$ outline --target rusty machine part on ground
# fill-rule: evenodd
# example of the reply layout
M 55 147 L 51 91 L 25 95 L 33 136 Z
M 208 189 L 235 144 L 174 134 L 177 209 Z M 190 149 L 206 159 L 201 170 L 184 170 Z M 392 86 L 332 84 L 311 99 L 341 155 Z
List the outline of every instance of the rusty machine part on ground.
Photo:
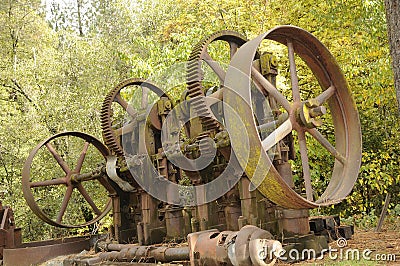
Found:
M 0 263 L 3 259 L 3 250 L 6 249 L 15 248 L 21 245 L 22 243 L 21 228 L 16 227 L 12 209 L 7 206 L 3 206 L 0 199 Z
M 112 209 L 112 224 L 108 239 L 98 242 L 97 249 L 104 252 L 94 260 L 113 260 L 142 262 L 157 261 L 165 262 L 186 261 L 186 265 L 272 265 L 283 249 L 295 248 L 299 250 L 310 247 L 320 250 L 328 243 L 323 235 L 333 237 L 329 232 L 336 231 L 339 222 L 332 218 L 309 218 L 309 209 L 338 204 L 350 193 L 358 175 L 361 159 L 361 131 L 357 110 L 344 77 L 337 63 L 325 46 L 307 31 L 293 26 L 279 26 L 249 41 L 240 34 L 230 31 L 219 31 L 200 41 L 190 55 L 186 70 L 186 89 L 178 100 L 171 96 L 177 93 L 164 88 L 168 82 L 156 85 L 147 80 L 132 78 L 119 83 L 105 98 L 100 115 L 105 145 L 89 135 L 78 132 L 66 132 L 55 135 L 40 143 L 30 154 L 23 169 L 22 179 L 24 195 L 30 208 L 45 222 L 55 226 L 70 228 L 95 225 Z M 318 169 L 319 177 L 313 174 L 312 164 L 315 146 L 322 149 L 326 160 L 332 161 L 331 169 Z M 43 205 L 40 197 L 53 195 L 60 202 L 55 210 Z M 279 51 L 287 51 L 287 57 L 262 51 L 280 46 Z M 225 56 L 225 65 L 214 58 L 215 51 Z M 316 185 L 325 184 L 320 196 L 312 187 Z M 217 78 L 212 82 L 206 80 L 209 72 Z M 311 73 L 312 80 L 304 80 L 304 73 Z M 178 245 L 158 245 L 172 241 Z M 53 166 L 42 165 L 52 162 Z

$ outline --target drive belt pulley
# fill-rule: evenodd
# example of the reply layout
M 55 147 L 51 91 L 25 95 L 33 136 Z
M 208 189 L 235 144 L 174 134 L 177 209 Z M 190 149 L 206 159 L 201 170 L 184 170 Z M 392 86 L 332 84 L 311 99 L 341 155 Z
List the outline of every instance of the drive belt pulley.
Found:
M 358 176 L 361 160 L 361 134 L 359 117 L 347 83 L 337 63 L 326 47 L 310 33 L 297 27 L 289 26 L 280 26 L 258 36 L 241 47 L 232 59 L 226 74 L 223 95 L 223 102 L 236 110 L 236 114 L 229 112 L 224 112 L 225 126 L 230 134 L 232 148 L 242 168 L 251 181 L 264 196 L 280 206 L 297 209 L 332 205 L 340 202 L 350 193 Z M 276 45 L 286 46 L 288 52 L 287 69 L 291 70 L 288 78 L 290 89 L 283 92 L 267 80 L 253 65 L 253 58 L 262 41 Z M 304 183 L 304 188 L 302 192 L 295 191 L 285 180 L 276 169 L 268 156 L 268 152 L 281 140 L 292 132 L 296 137 L 296 148 L 299 154 L 296 159 L 297 165 L 302 168 L 302 176 Z M 267 92 L 269 96 L 274 98 L 282 111 L 284 118 L 268 136 L 262 139 L 259 133 L 259 126 L 255 123 L 251 94 L 251 82 L 257 83 L 261 89 Z M 313 179 L 318 178 L 318 172 L 312 173 L 312 169 L 309 145 L 312 140 L 314 144 L 313 150 L 318 144 L 334 164 L 332 169 L 324 169 L 331 176 L 327 177 L 328 184 L 322 194 L 317 196 L 313 188 Z M 302 68 L 307 68 L 316 80 L 315 85 L 311 84 L 309 90 L 305 91 L 306 82 L 299 80 L 304 77 L 297 73 Z M 237 115 L 244 126 L 241 130 L 237 129 L 238 122 Z M 330 130 L 331 136 L 326 135 Z M 306 197 L 301 196 L 305 191 Z M 329 127 L 329 131 L 324 130 Z

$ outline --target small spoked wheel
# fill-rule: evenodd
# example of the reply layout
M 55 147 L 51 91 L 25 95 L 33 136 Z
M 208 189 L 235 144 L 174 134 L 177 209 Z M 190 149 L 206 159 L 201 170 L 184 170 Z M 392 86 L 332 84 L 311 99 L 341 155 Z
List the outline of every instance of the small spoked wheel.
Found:
M 70 228 L 82 227 L 95 223 L 105 216 L 111 210 L 111 200 L 109 195 L 115 192 L 106 179 L 107 177 L 103 168 L 105 164 L 105 158 L 110 152 L 100 141 L 89 135 L 77 132 L 63 132 L 55 135 L 42 142 L 31 152 L 24 165 L 22 175 L 22 185 L 24 196 L 29 206 L 36 215 L 48 224 L 59 227 Z M 104 161 L 103 165 L 99 164 Z

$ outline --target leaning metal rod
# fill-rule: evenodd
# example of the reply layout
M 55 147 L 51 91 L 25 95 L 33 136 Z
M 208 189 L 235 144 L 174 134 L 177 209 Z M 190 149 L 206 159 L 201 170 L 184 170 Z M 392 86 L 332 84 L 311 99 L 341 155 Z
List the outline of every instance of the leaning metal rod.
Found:
M 289 116 L 288 113 L 283 113 L 278 116 L 277 120 L 274 120 L 261 125 L 257 126 L 257 130 L 260 132 L 264 133 L 264 132 L 269 134 L 271 133 L 284 123 L 284 122 L 288 120 Z
M 288 119 L 289 117 L 288 113 L 284 113 L 279 115 L 277 119 L 273 121 L 257 126 L 257 130 L 261 133 L 267 133 L 268 137 L 262 141 L 264 148 L 266 151 L 273 147 L 277 142 L 281 140 L 292 131 L 292 127 L 291 123 Z M 182 143 L 180 144 L 172 145 L 173 149 L 167 151 L 163 151 L 158 155 L 162 158 L 167 158 L 169 154 L 169 156 L 173 156 L 174 153 L 179 154 L 181 151 L 188 152 L 192 150 L 199 150 L 199 143 L 189 144 Z M 127 165 L 136 165 L 135 161 L 138 159 L 126 157 Z M 180 145 L 178 149 L 176 145 Z

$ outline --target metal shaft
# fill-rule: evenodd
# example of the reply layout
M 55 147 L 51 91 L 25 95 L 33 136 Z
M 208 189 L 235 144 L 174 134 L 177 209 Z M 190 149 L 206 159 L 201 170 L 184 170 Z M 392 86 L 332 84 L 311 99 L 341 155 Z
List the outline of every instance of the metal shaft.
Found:
M 115 260 L 119 261 L 132 260 L 138 260 L 142 258 L 153 258 L 159 262 L 166 262 L 179 261 L 190 260 L 189 255 L 189 247 L 180 247 L 176 248 L 168 247 L 141 246 L 136 245 L 112 244 L 108 244 L 104 242 L 99 243 L 99 248 L 108 251 L 100 255 L 101 260 Z

